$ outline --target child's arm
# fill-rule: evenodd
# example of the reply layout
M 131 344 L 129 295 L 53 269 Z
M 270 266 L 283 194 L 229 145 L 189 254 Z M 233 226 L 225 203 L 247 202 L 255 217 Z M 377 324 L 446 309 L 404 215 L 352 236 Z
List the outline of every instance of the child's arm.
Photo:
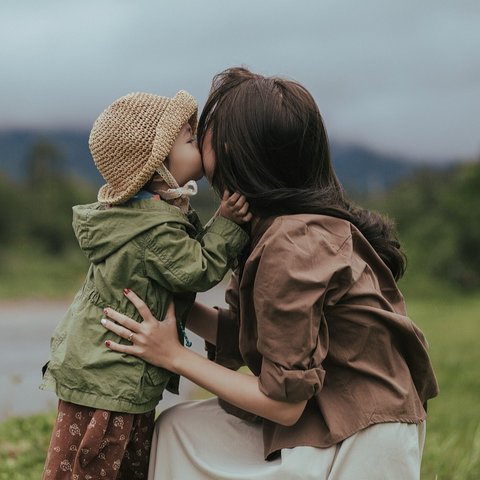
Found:
M 200 237 L 196 239 L 190 237 L 181 222 L 167 222 L 158 226 L 154 231 L 150 232 L 144 243 L 143 259 L 145 275 L 163 287 L 174 292 L 200 292 L 208 290 L 220 282 L 228 271 L 236 266 L 237 259 L 247 245 L 249 238 L 245 230 L 235 223 L 222 216 L 218 216 L 213 218 Z

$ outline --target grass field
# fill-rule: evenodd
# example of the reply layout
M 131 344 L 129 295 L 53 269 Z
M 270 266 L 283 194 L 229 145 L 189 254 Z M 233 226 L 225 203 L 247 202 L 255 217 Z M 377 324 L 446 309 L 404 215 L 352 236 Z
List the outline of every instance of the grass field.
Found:
M 408 302 L 410 315 L 421 326 L 430 344 L 430 352 L 440 386 L 440 396 L 429 403 L 427 430 L 427 442 L 424 454 L 422 479 L 435 480 L 480 480 L 480 349 L 478 345 L 480 337 L 480 296 L 466 298 L 458 297 L 446 297 L 434 300 L 415 300 Z
M 0 253 L 0 300 L 18 300 L 34 298 L 45 299 L 63 299 L 72 297 L 81 285 L 88 269 L 88 261 L 80 249 L 73 249 L 62 254 L 48 256 L 35 245 L 20 243 L 16 246 L 3 249 Z
M 423 330 L 429 340 L 431 355 L 441 388 L 440 396 L 430 402 L 426 444 L 422 472 L 422 480 L 478 480 L 480 476 L 480 379 L 479 371 L 480 353 L 478 346 L 480 335 L 480 296 L 462 297 L 452 295 L 439 298 L 422 299 L 406 298 L 410 315 Z M 44 456 L 48 443 L 54 413 L 21 418 L 12 418 L 0 424 L 0 480 L 36 480 L 40 478 Z

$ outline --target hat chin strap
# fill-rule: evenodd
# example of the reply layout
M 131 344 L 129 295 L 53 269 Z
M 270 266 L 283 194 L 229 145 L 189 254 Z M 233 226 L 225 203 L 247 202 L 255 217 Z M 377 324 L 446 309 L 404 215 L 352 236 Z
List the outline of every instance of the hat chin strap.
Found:
M 165 191 L 164 190 L 160 191 L 163 199 L 170 200 L 176 199 L 178 198 L 189 197 L 197 194 L 198 190 L 197 183 L 193 180 L 191 180 L 182 187 L 175 188 L 171 188 Z
M 188 212 L 189 206 L 189 197 L 197 194 L 198 190 L 197 183 L 193 180 L 191 180 L 182 187 L 180 187 L 175 179 L 162 162 L 156 170 L 159 175 L 160 175 L 170 188 L 166 190 L 160 190 L 159 193 L 162 199 L 170 201 L 184 213 Z

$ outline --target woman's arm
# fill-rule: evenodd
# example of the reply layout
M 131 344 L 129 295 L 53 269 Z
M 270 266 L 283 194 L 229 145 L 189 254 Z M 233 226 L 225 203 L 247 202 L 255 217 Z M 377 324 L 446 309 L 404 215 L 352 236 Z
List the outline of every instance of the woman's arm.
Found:
M 182 346 L 178 340 L 176 321 L 173 304 L 170 305 L 164 321 L 160 322 L 156 320 L 143 301 L 131 291 L 125 294 L 134 304 L 144 320 L 141 324 L 109 308 L 103 312 L 116 323 L 102 318 L 103 325 L 123 338 L 130 339 L 133 345 L 126 345 L 108 341 L 106 345 L 114 351 L 135 355 L 154 365 L 160 366 L 185 377 L 214 394 L 232 404 L 242 409 L 277 423 L 287 426 L 295 424 L 301 415 L 306 405 L 306 401 L 293 403 L 274 400 L 268 397 L 260 391 L 257 377 L 228 369 L 209 360 Z
M 191 309 L 186 321 L 186 327 L 191 331 L 210 343 L 214 345 L 216 344 L 216 340 L 218 321 L 218 310 L 199 302 L 195 302 Z
M 181 347 L 183 351 L 173 359 L 171 370 L 187 378 L 198 385 L 230 403 L 242 409 L 277 423 L 287 426 L 294 425 L 300 417 L 306 405 L 306 401 L 294 403 L 283 402 L 271 399 L 261 392 L 258 385 L 258 378 L 252 375 L 242 373 L 228 369 L 209 360 L 188 349 Z

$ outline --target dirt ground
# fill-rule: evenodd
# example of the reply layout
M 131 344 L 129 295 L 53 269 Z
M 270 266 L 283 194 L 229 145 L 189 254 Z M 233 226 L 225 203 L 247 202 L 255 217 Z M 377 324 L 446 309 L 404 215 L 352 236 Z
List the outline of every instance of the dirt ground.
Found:
M 23 301 L 21 302 L 4 302 L 0 304 L 0 420 L 16 415 L 23 415 L 50 410 L 56 407 L 56 396 L 52 393 L 39 390 L 38 386 L 41 380 L 41 367 L 48 361 L 50 336 L 56 325 L 62 318 L 70 301 L 59 302 L 43 301 Z M 190 399 L 195 386 L 182 378 L 181 387 L 181 392 L 179 396 L 172 395 L 166 392 L 161 404 L 162 409 L 180 401 Z M 223 296 L 224 286 L 222 285 L 207 292 L 198 295 L 197 299 L 211 305 L 224 305 Z M 188 334 L 195 351 L 203 352 L 203 342 L 192 334 Z

